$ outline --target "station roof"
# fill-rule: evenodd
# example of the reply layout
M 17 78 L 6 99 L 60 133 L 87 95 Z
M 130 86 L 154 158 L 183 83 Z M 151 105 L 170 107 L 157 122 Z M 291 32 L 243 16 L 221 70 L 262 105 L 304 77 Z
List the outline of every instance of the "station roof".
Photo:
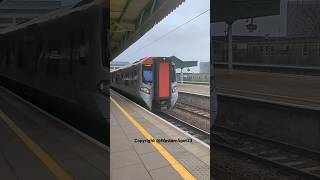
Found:
M 275 15 L 279 15 L 280 13 L 280 0 L 214 0 L 211 4 L 212 13 L 211 14 L 211 20 L 214 22 L 220 22 L 224 21 L 228 22 L 232 22 L 239 19 L 244 19 L 258 17 Z
M 170 57 L 175 64 L 175 68 L 178 69 L 184 68 L 197 66 L 198 62 L 199 61 L 183 61 L 180 59 L 174 56 L 172 56 Z
M 111 60 L 113 59 L 135 42 L 141 37 L 156 24 L 169 14 L 181 4 L 186 0 L 111 0 L 110 3 L 110 40 L 110 44 Z

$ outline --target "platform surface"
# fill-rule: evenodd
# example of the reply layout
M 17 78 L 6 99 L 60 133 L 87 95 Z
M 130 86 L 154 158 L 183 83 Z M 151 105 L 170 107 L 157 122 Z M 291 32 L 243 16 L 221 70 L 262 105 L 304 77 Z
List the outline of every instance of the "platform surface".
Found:
M 77 179 L 84 180 L 99 179 L 104 180 L 109 177 L 109 154 L 105 149 L 89 140 L 83 136 L 74 131 L 50 117 L 27 104 L 23 101 L 1 88 L 0 89 L 0 179 L 9 180 L 14 179 L 29 180 L 46 179 L 44 180 L 57 179 Z
M 178 84 L 178 91 L 186 92 L 191 93 L 199 94 L 207 96 L 211 95 L 210 94 L 210 85 L 206 85 L 192 84 Z
M 146 138 L 139 128 L 137 128 L 119 108 L 118 105 L 122 108 L 155 139 L 163 138 L 168 139 L 187 139 L 191 138 L 187 136 L 158 118 L 142 109 L 132 102 L 112 91 L 111 92 L 111 122 L 110 126 L 111 134 L 110 142 L 111 176 L 111 180 L 125 180 L 129 179 L 134 180 L 175 180 L 182 179 L 181 171 L 177 171 L 173 166 L 177 166 L 166 158 L 168 157 L 162 153 L 151 143 L 136 143 L 134 139 L 145 140 Z M 210 169 L 210 149 L 204 145 L 193 140 L 192 143 L 158 143 L 163 147 L 166 152 L 172 156 L 174 160 L 178 162 L 187 171 L 183 173 L 189 173 L 197 179 L 209 179 Z

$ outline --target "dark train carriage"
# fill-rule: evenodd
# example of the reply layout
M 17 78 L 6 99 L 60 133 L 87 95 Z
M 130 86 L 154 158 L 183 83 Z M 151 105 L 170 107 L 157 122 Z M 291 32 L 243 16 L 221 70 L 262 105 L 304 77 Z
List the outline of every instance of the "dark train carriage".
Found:
M 109 101 L 106 87 L 109 77 L 108 56 L 108 49 L 107 34 L 109 21 L 107 5 L 101 0 L 94 1 L 84 1 L 71 8 L 58 10 L 42 17 L 30 21 L 4 30 L 0 34 L 0 72 L 1 84 L 69 123 L 105 144 L 109 144 L 107 134 L 109 123 Z

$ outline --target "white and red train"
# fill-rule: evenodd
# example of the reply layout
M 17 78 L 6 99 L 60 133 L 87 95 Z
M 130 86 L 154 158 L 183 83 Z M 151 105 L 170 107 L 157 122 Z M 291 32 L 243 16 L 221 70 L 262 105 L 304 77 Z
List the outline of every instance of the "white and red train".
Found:
M 175 104 L 178 98 L 177 83 L 176 79 L 175 66 L 170 57 L 149 57 L 139 60 L 133 64 L 116 70 L 111 73 L 111 87 L 116 90 L 132 98 L 136 101 L 145 106 L 149 109 L 155 111 L 171 109 Z

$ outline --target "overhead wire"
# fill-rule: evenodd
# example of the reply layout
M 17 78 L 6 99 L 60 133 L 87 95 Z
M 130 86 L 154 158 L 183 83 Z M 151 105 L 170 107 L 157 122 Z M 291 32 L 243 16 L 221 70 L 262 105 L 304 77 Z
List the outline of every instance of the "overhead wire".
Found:
M 156 42 L 157 42 L 164 38 L 170 34 L 174 32 L 182 27 L 187 24 L 193 21 L 201 16 L 206 13 L 210 11 L 210 9 L 208 9 L 204 11 L 197 15 L 185 22 L 179 25 L 173 29 L 169 31 L 163 35 L 151 42 L 142 47 L 135 51 L 135 53 L 130 56 L 132 56 L 136 54 L 142 50 L 155 43 Z

